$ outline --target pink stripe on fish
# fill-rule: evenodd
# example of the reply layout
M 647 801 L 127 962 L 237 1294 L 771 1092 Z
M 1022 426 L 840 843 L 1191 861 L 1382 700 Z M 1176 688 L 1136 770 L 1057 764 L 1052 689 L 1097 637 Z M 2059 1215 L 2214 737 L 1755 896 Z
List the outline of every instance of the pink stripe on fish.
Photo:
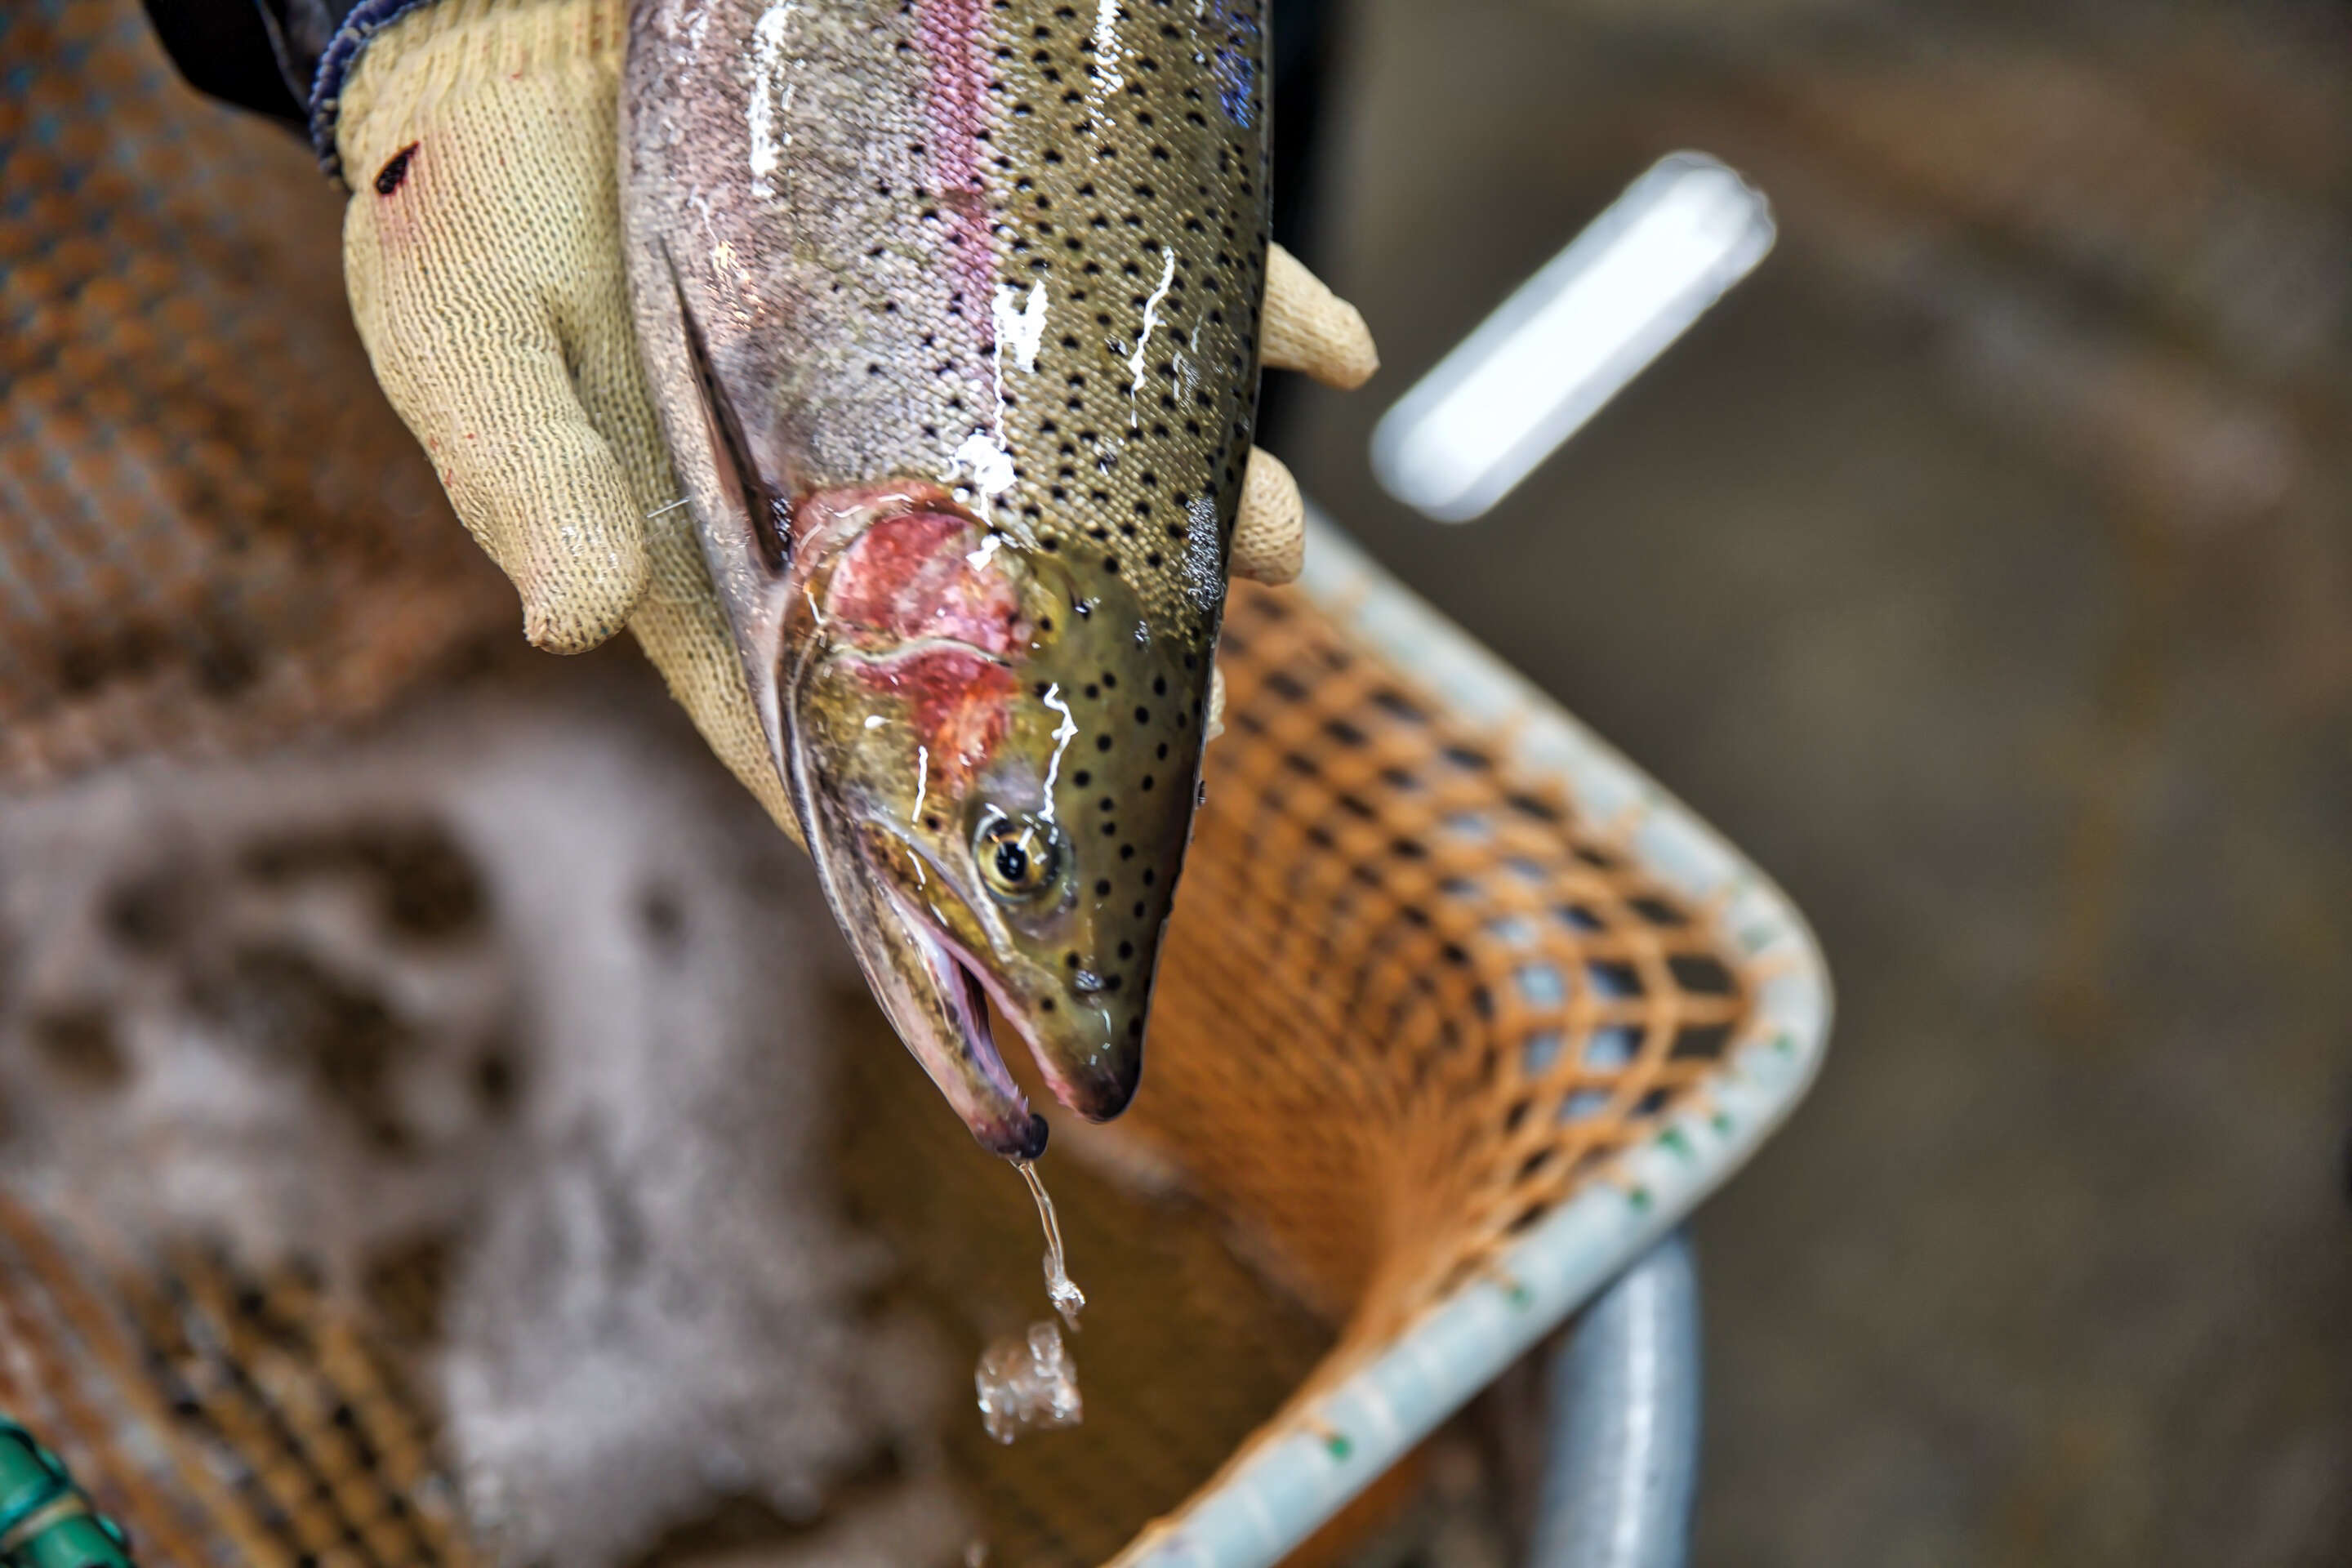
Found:
M 985 154 L 992 62 L 988 46 L 989 0 L 918 0 L 917 33 L 929 67 L 925 102 L 928 146 L 941 210 L 950 222 L 962 316 L 984 353 L 993 344 L 992 300 L 998 278 L 982 160 Z

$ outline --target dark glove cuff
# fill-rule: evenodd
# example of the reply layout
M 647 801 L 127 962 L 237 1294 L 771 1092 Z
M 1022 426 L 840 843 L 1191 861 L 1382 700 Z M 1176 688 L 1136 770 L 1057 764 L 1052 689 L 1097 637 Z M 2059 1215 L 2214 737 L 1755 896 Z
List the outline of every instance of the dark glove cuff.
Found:
M 323 171 L 341 182 L 342 174 L 336 141 L 339 107 L 343 86 L 374 36 L 409 14 L 432 4 L 434 0 L 362 0 L 349 11 L 318 61 L 308 106 L 310 135 Z

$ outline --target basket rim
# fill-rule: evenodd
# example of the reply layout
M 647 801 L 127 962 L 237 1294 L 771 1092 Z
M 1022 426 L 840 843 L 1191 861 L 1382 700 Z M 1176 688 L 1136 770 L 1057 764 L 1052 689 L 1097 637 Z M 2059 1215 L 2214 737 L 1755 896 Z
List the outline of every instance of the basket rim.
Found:
M 1346 630 L 1412 673 L 1461 719 L 1500 737 L 1500 748 L 1517 769 L 1560 778 L 1587 816 L 1627 825 L 1626 848 L 1665 887 L 1717 912 L 1757 1003 L 1753 1018 L 1685 1105 L 1509 1247 L 1492 1268 L 1437 1300 L 1339 1385 L 1277 1417 L 1219 1481 L 1147 1530 L 1107 1568 L 1270 1568 L 1547 1334 L 1738 1169 L 1792 1111 L 1821 1068 L 1834 1008 L 1827 966 L 1812 932 L 1789 897 L 1714 828 L 1517 672 L 1382 569 L 1309 501 L 1306 567 L 1295 588 Z

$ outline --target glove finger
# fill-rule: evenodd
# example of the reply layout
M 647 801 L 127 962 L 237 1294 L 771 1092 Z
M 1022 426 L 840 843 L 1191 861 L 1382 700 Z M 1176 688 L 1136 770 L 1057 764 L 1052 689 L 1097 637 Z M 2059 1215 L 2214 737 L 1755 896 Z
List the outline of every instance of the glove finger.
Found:
M 1229 559 L 1229 574 L 1276 586 L 1293 582 L 1302 570 L 1305 546 L 1304 503 L 1295 479 L 1283 463 L 1261 448 L 1253 447 L 1248 460 Z
M 1269 251 L 1261 351 L 1262 361 L 1271 368 L 1301 371 L 1318 382 L 1346 391 L 1360 386 L 1378 368 L 1378 354 L 1360 312 L 1337 296 L 1280 245 Z
M 459 519 L 512 581 L 522 601 L 526 636 L 535 646 L 555 652 L 584 652 L 621 629 L 648 577 L 644 521 L 618 462 L 578 401 L 560 359 L 553 354 L 493 350 L 485 345 L 466 355 L 436 355 L 440 367 L 428 378 L 378 372 L 394 405 L 427 450 Z
M 619 631 L 647 581 L 645 520 L 620 463 L 583 405 L 571 369 L 572 354 L 549 291 L 516 275 L 509 258 L 479 239 L 470 209 L 426 200 L 457 180 L 436 163 L 467 164 L 463 140 L 440 136 L 411 146 L 391 195 L 379 195 L 383 180 L 361 185 L 346 213 L 345 271 L 354 318 L 385 395 L 428 454 L 461 521 L 511 579 L 522 601 L 526 634 L 534 645 L 556 652 L 583 652 Z
M 1213 660 L 1207 707 L 1207 716 L 1203 732 L 1205 742 L 1213 742 L 1224 732 L 1223 716 L 1225 704 L 1225 684 L 1221 666 Z
M 454 447 L 457 455 L 443 464 L 444 482 L 461 518 L 512 579 L 523 601 L 526 637 L 535 647 L 568 654 L 592 648 L 619 631 L 640 597 L 648 574 L 641 518 L 619 466 L 601 437 L 576 405 L 569 412 L 551 409 L 520 414 L 520 422 L 503 437 L 474 437 Z

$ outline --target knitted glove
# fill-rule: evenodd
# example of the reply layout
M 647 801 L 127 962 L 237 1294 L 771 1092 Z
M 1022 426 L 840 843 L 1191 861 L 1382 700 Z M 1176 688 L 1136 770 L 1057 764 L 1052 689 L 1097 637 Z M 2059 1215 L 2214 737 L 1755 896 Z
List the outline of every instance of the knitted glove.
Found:
M 625 292 L 615 171 L 618 89 L 627 0 L 441 0 L 401 13 L 337 60 L 341 80 L 329 104 L 335 149 L 352 190 L 343 235 L 347 284 L 359 329 L 390 402 L 431 455 L 459 518 L 516 584 L 530 640 L 554 652 L 584 651 L 627 624 L 715 752 L 795 837 L 796 826 L 769 754 L 646 391 Z M 1331 385 L 1359 385 L 1378 363 L 1361 318 L 1278 247 L 1270 259 L 1262 355 L 1269 368 L 1303 370 Z M 1234 542 L 1233 574 L 1281 584 L 1297 575 L 1303 549 L 1303 506 L 1288 470 L 1263 451 L 1252 452 Z
M 432 456 L 457 514 L 516 584 L 530 640 L 552 651 L 583 651 L 626 623 L 713 750 L 791 834 L 798 827 L 751 705 L 740 662 L 665 450 L 643 380 L 621 259 L 615 148 L 627 0 L 440 0 L 378 31 L 348 71 L 338 97 L 335 145 L 352 188 L 343 237 L 347 285 L 361 334 L 389 399 Z
M 373 37 L 347 76 L 340 96 L 336 144 L 352 192 L 344 224 L 346 281 L 358 327 L 388 398 L 429 453 L 461 519 L 518 587 L 529 639 L 554 652 L 585 651 L 619 630 L 647 584 L 645 514 L 666 479 L 657 437 L 643 395 L 626 295 L 615 268 L 618 224 L 612 145 L 627 0 L 445 0 L 415 10 Z
M 1276 246 L 1269 252 L 1260 355 L 1268 368 L 1303 372 L 1324 384 L 1348 391 L 1361 385 L 1379 367 L 1373 342 L 1359 311 L 1337 297 L 1283 247 Z M 1294 581 L 1303 565 L 1304 507 L 1295 480 L 1282 463 L 1262 449 L 1253 448 L 1244 475 L 1244 491 L 1230 554 L 1231 574 L 1276 586 Z M 1213 713 L 1222 710 L 1222 685 L 1213 692 Z

